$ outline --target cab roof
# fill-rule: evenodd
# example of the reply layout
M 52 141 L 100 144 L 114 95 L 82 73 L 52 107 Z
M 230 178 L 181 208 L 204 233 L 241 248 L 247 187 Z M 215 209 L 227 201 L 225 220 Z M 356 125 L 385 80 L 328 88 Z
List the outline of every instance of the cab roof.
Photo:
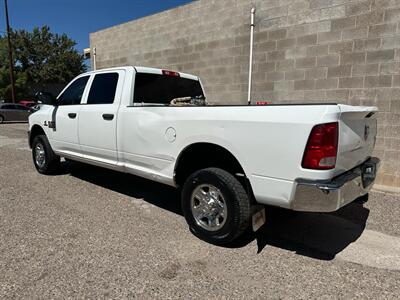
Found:
M 134 70 L 138 73 L 145 73 L 163 75 L 163 71 L 167 71 L 174 72 L 178 73 L 180 77 L 189 79 L 199 81 L 199 77 L 191 74 L 169 70 L 148 67 L 138 66 L 120 66 L 122 67 L 117 67 L 102 69 L 87 72 L 87 73 L 84 74 L 93 74 L 103 72 L 119 70 Z

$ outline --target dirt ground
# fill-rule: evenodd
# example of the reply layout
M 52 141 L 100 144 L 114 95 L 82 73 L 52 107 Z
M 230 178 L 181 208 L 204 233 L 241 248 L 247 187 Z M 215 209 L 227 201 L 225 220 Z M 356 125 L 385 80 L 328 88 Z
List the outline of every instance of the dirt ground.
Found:
M 188 229 L 179 207 L 179 194 L 173 189 L 133 176 L 76 163 L 63 163 L 63 173 L 56 176 L 42 176 L 35 171 L 26 138 L 27 124 L 2 124 L 0 131 L 0 298 L 200 298 L 304 298 L 343 298 L 398 299 L 400 292 L 400 195 L 372 191 L 367 203 L 355 202 L 334 213 L 286 213 L 272 209 L 267 210 L 267 223 L 262 229 L 228 248 L 214 246 L 197 239 Z

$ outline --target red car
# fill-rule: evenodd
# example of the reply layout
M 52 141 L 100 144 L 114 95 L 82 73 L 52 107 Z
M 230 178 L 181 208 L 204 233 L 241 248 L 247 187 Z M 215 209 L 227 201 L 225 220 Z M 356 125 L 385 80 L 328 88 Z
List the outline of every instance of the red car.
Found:
M 37 103 L 33 101 L 29 100 L 21 100 L 23 101 L 19 101 L 19 104 L 29 107 L 33 107 L 33 106 L 37 105 Z

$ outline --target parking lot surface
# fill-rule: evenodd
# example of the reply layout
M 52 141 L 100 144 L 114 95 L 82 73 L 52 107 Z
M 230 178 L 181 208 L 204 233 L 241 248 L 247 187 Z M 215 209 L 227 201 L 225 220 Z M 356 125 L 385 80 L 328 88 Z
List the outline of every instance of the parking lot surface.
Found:
M 267 209 L 267 223 L 260 231 L 227 248 L 214 246 L 199 240 L 190 233 L 180 212 L 179 195 L 174 189 L 133 176 L 76 163 L 64 162 L 62 174 L 54 176 L 42 176 L 35 171 L 26 138 L 27 124 L 2 124 L 0 128 L 0 298 L 198 298 L 217 299 L 230 298 L 325 298 L 398 299 L 400 294 L 400 195 L 372 191 L 368 203 L 355 202 L 334 213 L 290 213 L 274 209 Z

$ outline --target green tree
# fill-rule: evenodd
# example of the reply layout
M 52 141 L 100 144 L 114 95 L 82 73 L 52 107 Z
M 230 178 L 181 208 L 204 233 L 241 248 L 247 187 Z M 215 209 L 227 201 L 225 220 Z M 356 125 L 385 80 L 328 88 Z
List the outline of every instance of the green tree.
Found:
M 3 100 L 10 100 L 11 98 L 11 84 L 9 76 L 9 71 L 7 66 L 5 66 L 1 65 L 0 70 L 0 101 Z M 25 72 L 17 71 L 14 76 L 16 91 L 16 95 L 17 99 L 21 100 L 25 97 L 27 96 L 27 77 Z
M 8 59 L 7 46 L 5 38 L 0 37 L 0 100 L 7 100 L 11 99 L 11 84 L 9 76 Z M 22 99 L 26 94 L 27 78 L 27 74 L 20 69 L 21 68 L 16 66 L 15 79 L 15 84 L 17 91 L 17 98 Z
M 12 31 L 13 53 L 14 51 L 16 85 L 18 94 L 17 98 L 21 98 L 21 93 L 25 94 L 36 90 L 45 88 L 48 84 L 63 84 L 67 83 L 77 75 L 85 71 L 86 67 L 84 63 L 83 57 L 75 48 L 76 42 L 71 39 L 65 34 L 56 34 L 51 32 L 49 26 L 45 26 L 41 28 L 34 28 L 32 32 L 24 30 Z M 9 86 L 8 71 L 8 63 L 6 41 L 5 35 L 0 38 L 0 96 L 9 99 Z

